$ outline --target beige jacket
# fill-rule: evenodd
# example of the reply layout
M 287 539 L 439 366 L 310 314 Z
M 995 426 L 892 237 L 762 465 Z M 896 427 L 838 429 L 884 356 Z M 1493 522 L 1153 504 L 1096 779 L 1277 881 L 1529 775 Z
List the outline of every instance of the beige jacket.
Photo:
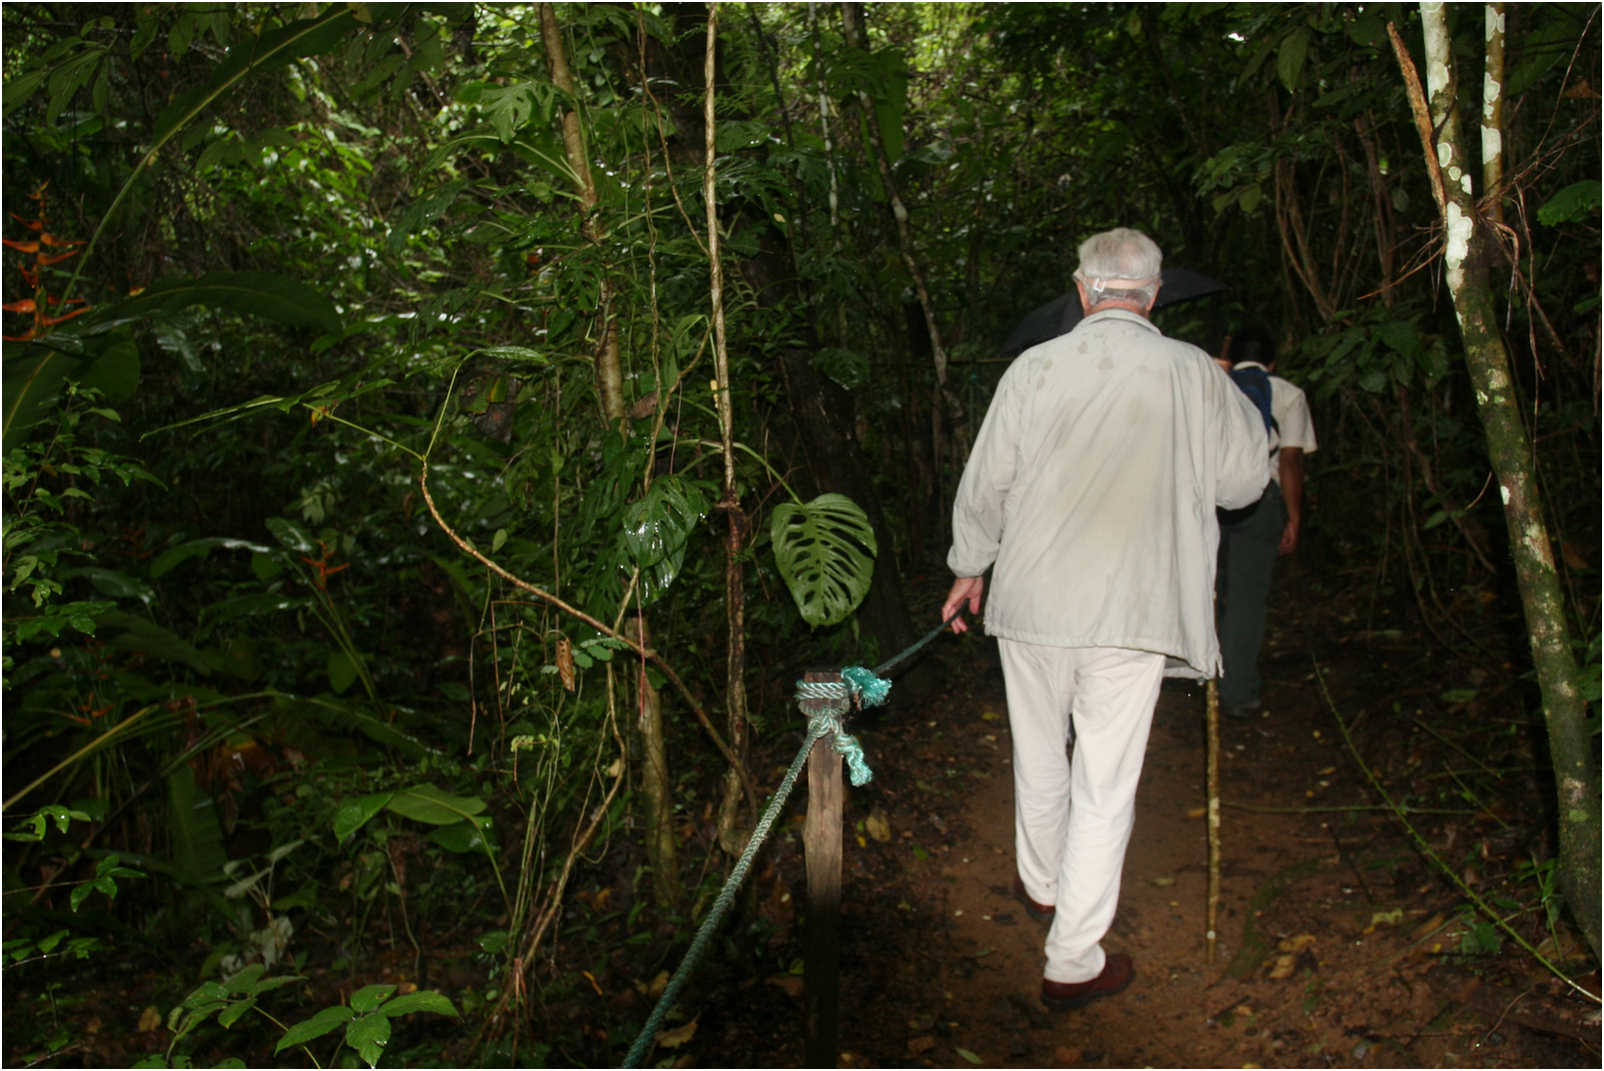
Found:
M 986 631 L 995 636 L 1050 646 L 1112 646 L 1164 653 L 1206 677 L 1217 673 L 1220 660 L 1212 607 L 1218 529 L 1214 507 L 1237 508 L 1256 502 L 1266 485 L 1266 432 L 1256 408 L 1202 349 L 1165 337 L 1144 317 L 1114 308 L 1085 318 L 1069 333 L 1026 351 L 1013 362 L 999 383 L 957 490 L 948 566 L 957 577 L 973 577 L 993 569 L 985 612 Z

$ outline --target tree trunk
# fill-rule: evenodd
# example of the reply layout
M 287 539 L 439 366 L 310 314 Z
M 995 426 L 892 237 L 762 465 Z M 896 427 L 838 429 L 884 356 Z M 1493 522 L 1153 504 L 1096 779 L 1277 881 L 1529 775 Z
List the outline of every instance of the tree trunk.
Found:
M 1511 551 L 1540 687 L 1558 798 L 1561 892 L 1597 958 L 1600 945 L 1600 785 L 1565 609 L 1532 460 L 1534 444 L 1522 420 L 1507 353 L 1498 326 L 1484 247 L 1486 241 L 1472 189 L 1473 165 L 1461 138 L 1452 44 L 1443 3 L 1421 3 L 1432 128 L 1438 132 L 1428 150 L 1441 169 L 1443 199 L 1439 202 L 1445 231 L 1445 267 L 1491 460 L 1499 481 Z M 1494 101 L 1502 92 L 1490 66 L 1486 98 Z M 1483 146 L 1484 155 L 1500 152 L 1496 140 Z
M 744 674 L 744 584 L 741 557 L 748 520 L 740 505 L 733 448 L 733 404 L 722 298 L 723 284 L 716 191 L 715 90 L 718 4 L 710 6 L 706 28 L 704 117 L 705 155 L 703 192 L 708 226 L 707 240 L 710 269 L 710 303 L 714 338 L 715 392 L 723 458 L 723 489 L 719 507 L 727 517 L 725 592 L 727 628 L 726 699 L 728 743 L 741 769 L 731 768 L 725 775 L 718 825 L 719 843 L 732 856 L 745 849 L 745 835 L 738 825 L 744 770 L 749 754 L 748 706 Z
M 681 890 L 677 862 L 677 846 L 673 826 L 673 813 L 660 692 L 650 683 L 643 658 L 636 663 L 636 690 L 637 728 L 642 750 L 640 780 L 646 831 L 646 854 L 651 866 L 654 896 L 659 907 L 672 908 L 679 903 Z M 644 649 L 649 645 L 645 615 L 634 615 L 635 637 Z
M 645 796 L 646 848 L 659 904 L 671 908 L 678 900 L 679 884 L 676 844 L 672 830 L 672 805 L 660 695 L 649 679 L 642 660 L 637 687 L 639 738 L 643 752 L 641 782 Z M 576 178 L 583 217 L 581 226 L 586 239 L 599 249 L 606 233 L 597 211 L 599 200 L 589 166 L 577 104 L 577 89 L 567 59 L 564 41 L 551 3 L 541 3 L 538 11 L 553 82 L 567 97 L 570 104 L 561 117 L 566 159 Z M 600 288 L 601 338 L 595 360 L 595 380 L 604 420 L 611 428 L 627 428 L 627 409 L 624 401 L 618 336 L 612 310 L 613 288 L 609 277 L 603 269 Z M 643 615 L 637 621 L 642 648 L 646 648 L 646 623 Z
M 969 450 L 963 438 L 963 411 L 961 403 L 948 385 L 948 358 L 936 318 L 923 269 L 917 258 L 908 212 L 895 181 L 876 110 L 867 92 L 860 91 L 859 96 L 872 142 L 872 151 L 893 215 L 901 258 L 914 286 L 929 337 L 935 384 L 931 405 L 931 448 L 933 452 L 933 468 L 938 480 L 943 470 L 943 456 L 950 456 L 960 463 Z M 866 50 L 863 5 L 857 1 L 841 5 L 846 42 L 852 49 Z M 938 486 L 936 497 L 945 501 L 945 493 Z M 948 444 L 949 430 L 955 441 Z
M 577 104 L 578 96 L 552 3 L 541 3 L 540 22 L 553 82 L 571 102 L 561 118 L 566 160 L 575 174 L 583 217 L 581 227 L 586 239 L 599 249 L 606 233 L 597 214 L 598 196 L 588 162 Z M 612 285 L 606 273 L 602 271 L 600 288 L 601 338 L 595 362 L 596 384 L 604 415 L 609 423 L 616 425 L 624 420 L 626 411 L 623 395 L 621 364 L 615 319 L 612 315 Z

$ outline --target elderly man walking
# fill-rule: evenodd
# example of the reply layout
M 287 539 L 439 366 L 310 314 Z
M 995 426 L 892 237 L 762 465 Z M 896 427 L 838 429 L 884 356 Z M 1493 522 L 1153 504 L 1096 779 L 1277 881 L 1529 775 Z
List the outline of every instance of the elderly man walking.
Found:
M 1147 320 L 1160 286 L 1161 252 L 1150 237 L 1121 227 L 1082 242 L 1075 279 L 1086 315 L 1069 333 L 1023 352 L 1000 380 L 957 491 L 948 566 L 957 577 L 942 608 L 943 620 L 962 610 L 978 615 L 988 568 L 992 575 L 984 628 L 999 641 L 1012 731 L 1016 822 L 1016 893 L 1035 918 L 1050 918 L 1041 999 L 1052 1009 L 1075 1008 L 1124 989 L 1135 971 L 1128 954 L 1105 955 L 1101 942 L 1114 917 L 1148 733 L 1168 656 L 1206 677 L 1218 672 L 1220 660 L 1211 605 L 1218 534 L 1216 507 L 1244 507 L 1259 498 L 1267 478 L 1265 425 L 1253 405 L 1204 351 L 1163 335 Z M 1065 754 L 1073 718 L 1073 759 Z

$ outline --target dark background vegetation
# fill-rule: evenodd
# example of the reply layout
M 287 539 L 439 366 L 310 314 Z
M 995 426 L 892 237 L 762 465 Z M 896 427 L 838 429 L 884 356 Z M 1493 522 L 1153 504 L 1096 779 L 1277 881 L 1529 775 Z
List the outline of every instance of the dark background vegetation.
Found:
M 1343 605 L 1343 630 L 1389 633 L 1455 667 L 1424 700 L 1435 716 L 1541 742 L 1544 729 L 1499 500 L 1440 265 L 1441 227 L 1386 23 L 1421 57 L 1419 16 L 1406 5 L 873 4 L 858 42 L 835 5 L 755 4 L 719 8 L 716 168 L 737 500 L 725 502 L 715 402 L 703 172 L 705 6 L 556 5 L 575 96 L 555 87 L 539 5 L 119 5 L 10 3 L 4 6 L 5 585 L 4 722 L 6 1063 L 19 1064 L 84 1043 L 71 1001 L 121 975 L 160 964 L 144 1052 L 165 1059 L 265 1058 L 283 1026 L 345 1001 L 325 1024 L 351 1048 L 450 1008 L 484 1060 L 566 1059 L 537 1013 L 583 976 L 584 937 L 555 941 L 578 874 L 611 874 L 624 940 L 667 949 L 685 940 L 753 815 L 722 802 L 728 763 L 691 708 L 727 730 L 727 615 L 743 610 L 751 747 L 766 755 L 798 740 L 790 685 L 804 669 L 889 656 L 932 622 L 950 495 L 1018 319 L 1064 291 L 1078 240 L 1113 225 L 1144 229 L 1176 264 L 1216 275 L 1231 291 L 1161 313 L 1165 329 L 1211 349 L 1247 323 L 1268 327 L 1312 401 L 1321 450 L 1311 461 L 1302 563 L 1310 598 Z M 1599 660 L 1599 7 L 1524 3 L 1508 7 L 1504 185 L 1483 195 L 1489 260 L 1596 732 Z M 877 525 L 876 589 L 846 623 L 813 629 L 800 616 L 768 545 L 772 508 L 827 491 L 849 494 Z M 1553 813 L 1536 816 L 1505 909 L 1555 919 Z M 1452 8 L 1466 117 L 1479 115 L 1482 8 Z M 575 108 L 593 173 L 595 206 L 581 199 L 559 124 Z M 564 605 L 618 630 L 641 613 L 661 662 L 647 664 Z M 562 605 L 487 569 L 435 522 L 418 478 L 425 453 L 434 505 L 457 535 Z M 609 415 L 596 385 L 613 330 L 627 416 Z M 646 769 L 643 709 L 661 703 L 669 768 Z M 1476 806 L 1499 791 L 1495 746 L 1481 778 L 1446 789 Z M 744 592 L 729 606 L 724 551 L 734 508 Z M 271 979 L 319 973 L 342 981 L 311 1003 Z M 622 1038 L 641 1025 L 634 1010 L 603 1027 Z M 762 791 L 777 777 L 741 753 Z

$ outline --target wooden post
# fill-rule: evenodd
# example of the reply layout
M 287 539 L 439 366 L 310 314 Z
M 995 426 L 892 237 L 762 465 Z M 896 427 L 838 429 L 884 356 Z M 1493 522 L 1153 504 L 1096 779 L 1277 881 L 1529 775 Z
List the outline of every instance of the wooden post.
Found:
M 815 741 L 808 763 L 808 807 L 804 830 L 804 839 L 808 889 L 804 983 L 807 1031 L 805 1050 L 805 1065 L 813 1067 L 835 1067 L 837 1059 L 839 991 L 839 917 L 840 913 L 844 793 L 841 756 L 830 737 L 823 737 Z M 821 707 L 829 709 L 831 700 L 802 700 L 798 705 L 810 719 Z M 840 682 L 839 672 L 811 672 L 804 675 L 806 681 Z

